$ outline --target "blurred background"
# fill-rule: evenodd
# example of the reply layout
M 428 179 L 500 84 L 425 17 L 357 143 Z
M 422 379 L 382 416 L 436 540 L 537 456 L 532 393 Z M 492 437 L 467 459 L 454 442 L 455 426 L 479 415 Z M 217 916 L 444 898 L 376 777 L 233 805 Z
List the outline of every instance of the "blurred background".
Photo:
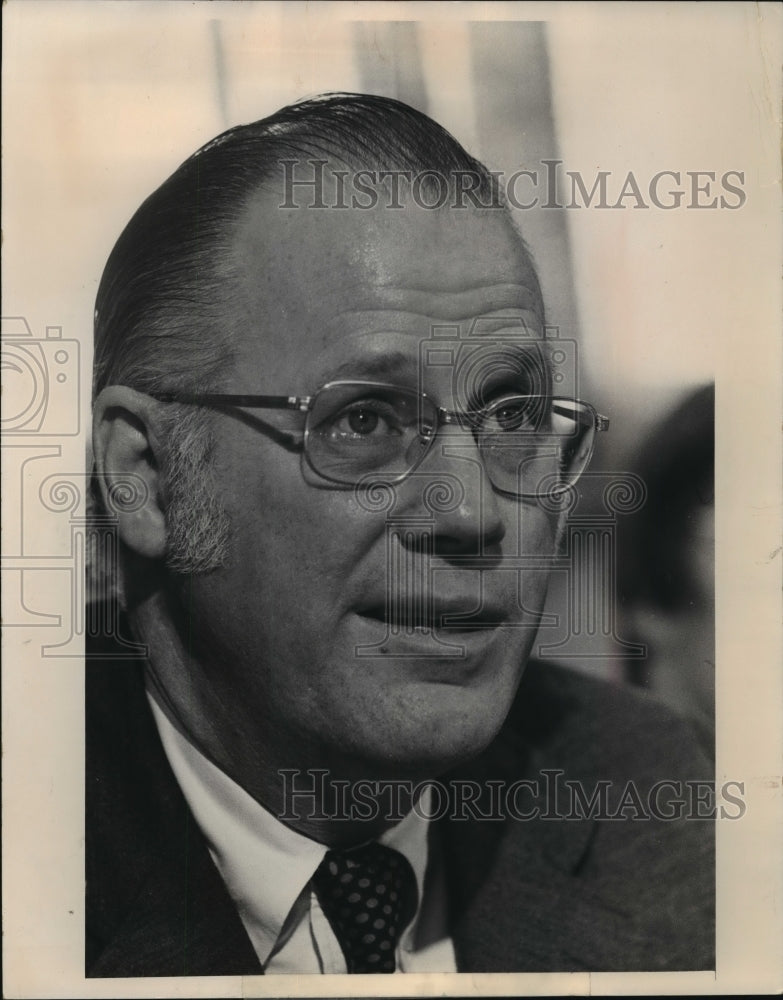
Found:
M 771 185 L 762 157 L 775 155 L 764 122 L 766 93 L 756 70 L 759 40 L 746 4 L 408 5 L 148 2 L 108 3 L 32 1 L 10 4 L 4 56 L 5 246 L 5 315 L 24 316 L 37 337 L 52 323 L 81 342 L 82 428 L 88 427 L 91 319 L 101 269 L 117 235 L 140 202 L 193 150 L 230 125 L 263 117 L 293 100 L 330 90 L 359 90 L 400 98 L 434 117 L 494 170 L 539 172 L 538 196 L 546 200 L 544 160 L 562 160 L 562 171 L 579 171 L 589 191 L 599 171 L 608 171 L 611 205 L 632 171 L 648 204 L 647 185 L 658 171 L 744 171 L 747 187 L 758 193 Z M 549 320 L 562 339 L 579 341 L 577 394 L 611 417 L 610 434 L 603 435 L 581 498 L 568 551 L 592 551 L 589 570 L 572 565 L 553 577 L 549 616 L 541 635 L 541 653 L 607 676 L 649 683 L 638 662 L 651 635 L 629 611 L 641 574 L 619 565 L 618 537 L 635 538 L 632 519 L 644 517 L 643 497 L 607 509 L 603 492 L 612 475 L 637 471 L 640 445 L 697 387 L 712 383 L 738 338 L 754 341 L 743 289 L 753 288 L 758 261 L 747 250 L 766 221 L 764 198 L 750 197 L 740 210 L 699 210 L 626 207 L 523 210 L 514 213 L 538 263 Z M 713 592 L 712 556 L 700 560 L 703 588 Z M 574 637 L 576 604 L 595 603 Z M 655 446 L 663 451 L 679 437 L 676 422 Z M 654 545 L 643 556 L 627 542 L 630 561 L 657 556 Z M 718 387 L 730 407 L 735 385 Z
M 560 158 L 566 170 L 580 171 L 589 187 L 598 170 L 609 170 L 613 192 L 631 170 L 643 185 L 659 170 L 755 170 L 742 151 L 757 144 L 759 121 L 737 113 L 735 94 L 749 85 L 746 61 L 754 55 L 741 5 L 680 5 L 675 19 L 669 5 L 592 5 L 404 5 L 410 20 L 375 20 L 385 11 L 399 18 L 400 7 L 369 4 L 69 2 L 67 7 L 45 0 L 14 4 L 7 11 L 20 22 L 5 50 L 5 178 L 14 198 L 5 212 L 7 308 L 24 312 L 35 330 L 54 322 L 87 341 L 95 291 L 107 253 L 133 210 L 191 151 L 229 125 L 262 117 L 290 101 L 327 90 L 363 90 L 401 98 L 433 116 L 494 170 L 542 169 L 541 159 Z M 619 451 L 684 388 L 713 378 L 715 337 L 743 316 L 733 291 L 742 262 L 721 252 L 721 239 L 735 242 L 760 206 L 749 203 L 738 211 L 640 210 L 624 208 L 517 212 L 542 274 L 550 322 L 580 340 L 584 394 L 616 417 L 606 446 Z M 694 54 L 710 49 L 711 74 Z M 499 20 L 469 20 L 496 11 Z

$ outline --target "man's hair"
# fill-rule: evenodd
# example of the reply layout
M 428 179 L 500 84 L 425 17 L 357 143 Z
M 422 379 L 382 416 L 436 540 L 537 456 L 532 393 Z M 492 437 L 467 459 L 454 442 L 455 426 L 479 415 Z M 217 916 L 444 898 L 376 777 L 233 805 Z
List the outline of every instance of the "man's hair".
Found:
M 229 129 L 196 151 L 140 206 L 120 236 L 107 262 L 97 295 L 95 313 L 94 396 L 109 384 L 123 384 L 143 392 L 218 391 L 233 354 L 224 314 L 233 279 L 229 266 L 233 237 L 249 201 L 270 179 L 282 180 L 281 161 L 327 160 L 330 166 L 391 171 L 434 172 L 453 184 L 457 175 L 472 175 L 472 188 L 484 203 L 497 204 L 498 183 L 485 166 L 468 154 L 448 132 L 426 115 L 394 99 L 360 94 L 327 94 L 286 107 L 263 120 Z M 195 472 L 194 463 L 186 461 L 182 449 L 199 441 L 199 464 L 210 462 L 210 413 L 171 405 L 167 422 L 174 462 L 169 461 L 167 492 L 183 501 L 167 512 L 170 539 L 168 565 L 181 571 L 205 571 L 222 563 L 220 546 L 197 550 L 194 540 L 216 530 L 206 511 L 217 512 L 206 481 L 173 482 L 174 477 Z M 192 530 L 186 534 L 172 523 L 184 515 Z M 227 537 L 226 524 L 221 523 L 219 535 Z M 191 511 L 183 506 L 190 495 Z
M 334 94 L 295 103 L 260 121 L 228 129 L 189 157 L 138 209 L 119 238 L 107 262 L 97 295 L 95 314 L 94 393 L 111 384 L 123 384 L 144 391 L 212 389 L 231 356 L 231 347 L 221 320 L 230 276 L 226 271 L 233 235 L 249 200 L 266 181 L 282 178 L 281 160 L 324 159 L 351 169 L 434 171 L 447 178 L 465 172 L 477 177 L 476 193 L 486 196 L 498 187 L 491 173 L 434 120 L 397 100 L 370 95 Z

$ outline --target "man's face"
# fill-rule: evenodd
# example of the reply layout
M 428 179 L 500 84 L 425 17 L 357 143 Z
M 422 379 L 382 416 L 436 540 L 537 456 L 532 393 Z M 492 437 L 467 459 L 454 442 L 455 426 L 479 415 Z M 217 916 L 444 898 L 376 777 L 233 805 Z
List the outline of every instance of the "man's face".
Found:
M 179 713 L 207 713 L 218 724 L 224 755 L 239 780 L 242 769 L 325 766 L 364 777 L 382 773 L 428 775 L 474 755 L 490 741 L 506 716 L 533 641 L 536 619 L 543 605 L 557 525 L 535 501 L 520 501 L 493 491 L 483 471 L 471 432 L 459 426 L 446 426 L 414 475 L 396 487 L 394 508 L 376 509 L 366 494 L 324 483 L 293 453 L 239 419 L 216 414 L 216 481 L 234 530 L 225 568 L 188 581 L 188 646 L 193 657 L 192 700 Z M 226 320 L 238 350 L 223 392 L 307 396 L 332 379 L 386 381 L 426 391 L 440 407 L 456 409 L 453 366 L 420 367 L 421 348 L 439 324 L 453 327 L 452 336 L 479 336 L 507 353 L 509 341 L 531 349 L 521 330 L 542 331 L 539 287 L 517 239 L 499 212 L 402 210 L 352 211 L 278 210 L 262 195 L 247 210 L 233 250 L 237 277 Z M 435 615 L 478 616 L 483 628 L 431 630 L 404 619 L 405 598 L 433 603 Z M 302 413 L 253 410 L 254 415 L 284 431 L 302 431 Z M 434 511 L 432 484 L 444 481 L 457 490 L 457 502 Z M 386 620 L 390 589 L 397 594 L 395 621 Z M 427 557 L 419 540 L 430 534 L 433 553 Z M 405 529 L 392 536 L 390 518 Z M 524 558 L 536 565 L 519 571 Z

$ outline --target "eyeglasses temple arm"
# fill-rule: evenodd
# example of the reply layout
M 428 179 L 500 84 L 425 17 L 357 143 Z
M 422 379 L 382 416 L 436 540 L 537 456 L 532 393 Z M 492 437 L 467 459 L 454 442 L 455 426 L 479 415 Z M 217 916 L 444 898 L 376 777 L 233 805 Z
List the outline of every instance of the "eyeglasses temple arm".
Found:
M 223 394 L 205 393 L 201 394 L 185 393 L 149 393 L 160 402 L 210 406 L 233 406 L 251 408 L 282 409 L 291 409 L 306 412 L 309 408 L 312 400 L 312 396 L 273 396 L 246 394 Z
M 218 394 L 158 393 L 153 396 L 160 402 L 198 405 L 218 409 L 263 434 L 291 452 L 301 452 L 303 445 L 303 435 L 283 431 L 263 421 L 258 417 L 246 412 L 242 408 L 296 409 L 305 412 L 309 407 L 311 397 L 258 396 L 254 395 Z

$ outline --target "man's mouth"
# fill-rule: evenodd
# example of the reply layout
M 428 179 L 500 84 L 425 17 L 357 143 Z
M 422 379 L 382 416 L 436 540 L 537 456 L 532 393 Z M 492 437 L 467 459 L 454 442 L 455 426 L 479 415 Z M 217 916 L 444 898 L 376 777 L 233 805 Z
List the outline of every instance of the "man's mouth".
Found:
M 388 601 L 367 605 L 356 610 L 360 617 L 371 619 L 385 624 L 393 631 L 438 631 L 454 633 L 499 628 L 507 619 L 507 611 L 497 604 L 479 604 L 464 601 L 422 600 L 412 600 L 402 603 Z

